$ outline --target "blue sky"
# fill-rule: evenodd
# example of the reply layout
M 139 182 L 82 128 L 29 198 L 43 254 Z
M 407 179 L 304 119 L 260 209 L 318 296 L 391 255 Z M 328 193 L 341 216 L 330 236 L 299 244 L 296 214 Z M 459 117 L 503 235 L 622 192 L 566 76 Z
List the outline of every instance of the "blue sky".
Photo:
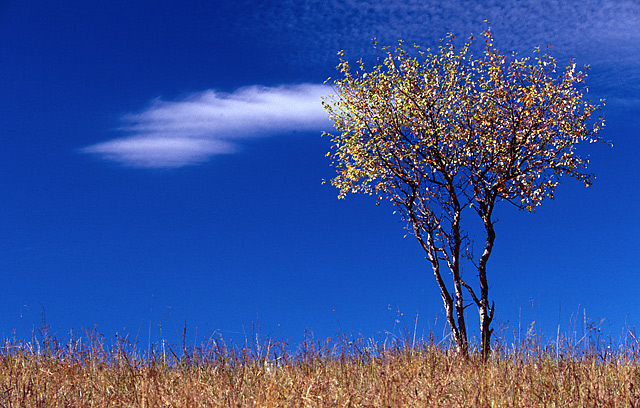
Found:
M 582 330 L 575 317 L 606 318 L 603 327 L 618 337 L 624 324 L 640 325 L 640 251 L 636 250 L 639 221 L 640 5 L 633 1 L 397 1 L 357 0 L 86 2 L 8 1 L 0 2 L 0 135 L 0 172 L 3 188 L 0 197 L 0 336 L 25 338 L 45 320 L 57 336 L 95 327 L 106 336 L 124 335 L 143 344 L 165 338 L 177 343 L 186 320 L 189 338 L 199 342 L 214 332 L 239 340 L 257 324 L 263 336 L 299 341 L 307 328 L 317 339 L 332 336 L 339 330 L 369 338 L 399 332 L 398 309 L 412 328 L 418 315 L 418 335 L 446 330 L 438 290 L 422 252 L 387 205 L 378 206 L 368 197 L 336 198 L 336 190 L 320 182 L 333 174 L 326 156 L 330 142 L 319 134 L 331 128 L 318 99 L 330 89 L 322 82 L 336 75 L 337 51 L 344 49 L 347 59 L 374 59 L 371 38 L 392 46 L 399 39 L 434 47 L 449 31 L 461 38 L 480 33 L 491 20 L 498 48 L 527 56 L 537 46 L 552 45 L 551 52 L 562 65 L 574 57 L 579 65 L 590 64 L 590 98 L 606 98 L 604 138 L 614 142 L 614 147 L 587 145 L 580 152 L 590 154 L 597 181 L 589 190 L 567 179 L 558 189 L 556 201 L 546 201 L 535 214 L 519 212 L 504 203 L 498 211 L 496 247 L 489 265 L 490 294 L 496 305 L 496 323 L 512 337 L 513 328 L 534 322 L 546 332 Z M 477 319 L 470 307 L 469 323 L 475 331 Z

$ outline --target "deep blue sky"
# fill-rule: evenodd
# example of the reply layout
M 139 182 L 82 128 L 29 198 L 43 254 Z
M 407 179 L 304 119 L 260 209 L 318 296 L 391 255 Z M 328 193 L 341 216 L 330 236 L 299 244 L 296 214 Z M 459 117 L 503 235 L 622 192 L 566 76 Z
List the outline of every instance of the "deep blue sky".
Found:
M 0 196 L 0 336 L 25 338 L 45 320 L 58 337 L 93 326 L 108 337 L 118 333 L 143 343 L 165 337 L 176 343 L 186 319 L 189 339 L 201 340 L 216 330 L 227 338 L 241 339 L 257 323 L 263 335 L 299 341 L 307 329 L 320 339 L 341 331 L 370 338 L 397 331 L 397 309 L 412 328 L 418 313 L 418 334 L 445 330 L 440 295 L 422 251 L 387 205 L 377 207 L 370 197 L 336 198 L 336 190 L 320 182 L 333 174 L 326 156 L 330 142 L 319 134 L 331 128 L 319 104 L 323 81 L 336 74 L 337 50 L 344 49 L 348 59 L 374 58 L 370 38 L 392 45 L 400 38 L 432 47 L 449 31 L 461 38 L 480 33 L 490 19 L 498 47 L 525 56 L 548 43 L 561 65 L 576 57 L 577 64 L 590 64 L 591 99 L 607 98 L 605 137 L 616 147 L 584 146 L 598 179 L 590 190 L 568 179 L 558 188 L 556 201 L 546 201 L 535 214 L 519 212 L 504 203 L 498 211 L 497 240 L 489 271 L 492 298 L 496 303 L 498 325 L 525 326 L 535 321 L 547 332 L 581 330 L 581 323 L 569 324 L 572 317 L 606 318 L 603 327 L 618 337 L 625 322 L 640 326 L 640 254 L 637 234 L 640 229 L 640 131 L 640 5 L 634 1 L 380 1 L 376 0 L 202 1 L 120 1 L 96 2 L 6 1 L 0 3 L 0 179 L 3 187 Z M 475 331 L 475 312 L 469 308 L 469 321 Z

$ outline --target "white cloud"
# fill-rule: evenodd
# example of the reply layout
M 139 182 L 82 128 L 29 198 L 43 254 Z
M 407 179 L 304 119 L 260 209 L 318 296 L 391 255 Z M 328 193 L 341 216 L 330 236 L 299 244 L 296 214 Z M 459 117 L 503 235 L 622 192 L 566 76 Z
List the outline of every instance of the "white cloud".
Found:
M 179 136 L 164 136 L 157 134 L 150 135 L 125 137 L 87 147 L 81 150 L 86 153 L 96 154 L 107 160 L 118 162 L 133 167 L 162 168 L 171 168 L 204 162 L 214 155 L 232 153 L 236 150 L 234 144 L 220 140 L 211 140 Z
M 253 86 L 239 89 L 232 93 L 221 93 L 210 90 L 194 94 L 180 100 L 172 101 L 156 100 L 147 108 L 140 112 L 125 115 L 121 129 L 127 136 L 83 148 L 81 152 L 97 155 L 104 159 L 117 162 L 131 167 L 154 168 L 172 168 L 201 163 L 216 155 L 233 153 L 238 150 L 238 140 L 294 131 L 320 131 L 331 127 L 330 122 L 322 107 L 320 97 L 332 93 L 330 86 L 309 84 L 273 87 Z

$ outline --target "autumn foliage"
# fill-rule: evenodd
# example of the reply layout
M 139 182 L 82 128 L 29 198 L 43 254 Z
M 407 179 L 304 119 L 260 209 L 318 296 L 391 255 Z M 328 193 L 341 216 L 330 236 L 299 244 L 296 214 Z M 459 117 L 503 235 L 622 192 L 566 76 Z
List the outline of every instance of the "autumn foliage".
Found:
M 338 69 L 342 77 L 333 83 L 336 94 L 324 99 L 324 106 L 335 125 L 336 133 L 331 134 L 336 175 L 331 181 L 343 199 L 348 193 L 363 193 L 390 200 L 404 219 L 426 253 L 440 289 L 453 339 L 462 354 L 468 353 L 467 332 L 464 318 L 465 298 L 469 297 L 477 307 L 480 318 L 481 350 L 485 357 L 489 354 L 494 308 L 488 299 L 487 265 L 495 240 L 493 212 L 496 203 L 505 201 L 530 212 L 547 197 L 552 197 L 561 177 L 565 174 L 590 186 L 593 176 L 585 171 L 589 160 L 577 154 L 575 148 L 580 143 L 598 141 L 603 120 L 591 122 L 591 115 L 601 107 L 584 100 L 586 70 L 577 70 L 574 62 L 561 69 L 552 57 L 537 50 L 533 58 L 518 58 L 515 54 L 503 55 L 496 48 L 489 28 L 484 34 L 484 52 L 477 58 L 470 53 L 473 37 L 458 49 L 451 34 L 436 51 L 403 48 L 402 43 L 393 50 L 384 48 L 376 66 L 367 71 L 361 59 L 355 72 L 341 52 Z M 477 258 L 466 251 L 468 240 L 461 222 L 468 212 L 480 217 L 485 231 L 483 251 Z M 478 284 L 463 279 L 460 267 L 463 257 L 470 258 L 478 272 Z M 442 268 L 448 269 L 453 281 L 446 284 Z

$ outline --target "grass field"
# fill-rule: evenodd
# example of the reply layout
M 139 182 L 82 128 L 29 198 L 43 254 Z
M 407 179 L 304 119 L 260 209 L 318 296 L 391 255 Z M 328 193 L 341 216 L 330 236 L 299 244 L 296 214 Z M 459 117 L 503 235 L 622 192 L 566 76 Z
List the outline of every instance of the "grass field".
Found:
M 381 345 L 363 339 L 307 340 L 291 351 L 286 344 L 268 341 L 243 347 L 228 345 L 220 338 L 211 338 L 202 346 L 194 347 L 161 345 L 141 354 L 135 345 L 120 337 L 107 347 L 103 337 L 93 331 L 79 340 L 60 341 L 44 335 L 27 343 L 6 340 L 0 351 L 0 407 L 192 407 L 233 406 L 402 407 L 640 407 L 640 348 L 633 332 L 624 346 L 613 347 L 604 343 L 560 341 L 561 346 L 545 345 L 529 336 L 517 345 L 496 341 L 491 359 L 484 364 L 475 354 L 467 359 L 457 357 L 445 346 L 429 341 L 405 341 L 400 339 Z

